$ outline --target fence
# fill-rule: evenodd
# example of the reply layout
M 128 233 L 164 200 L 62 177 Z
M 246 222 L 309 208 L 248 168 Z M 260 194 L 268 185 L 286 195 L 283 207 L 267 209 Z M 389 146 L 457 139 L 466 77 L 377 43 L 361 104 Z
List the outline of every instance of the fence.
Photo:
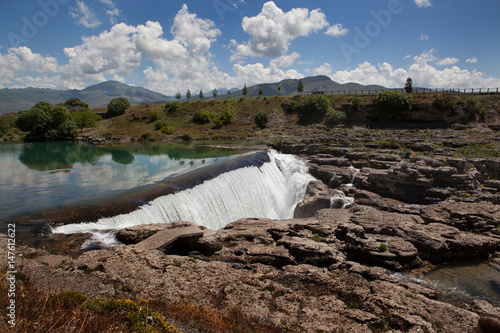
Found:
M 475 88 L 453 89 L 446 89 L 442 88 L 438 89 L 420 88 L 414 88 L 413 91 L 414 94 L 429 94 L 433 93 L 454 94 L 499 94 L 499 88 Z M 357 90 L 335 91 L 306 91 L 302 94 L 309 95 L 348 95 L 361 96 L 377 94 L 384 91 L 395 91 L 405 93 L 405 89 L 383 89 L 381 90 Z

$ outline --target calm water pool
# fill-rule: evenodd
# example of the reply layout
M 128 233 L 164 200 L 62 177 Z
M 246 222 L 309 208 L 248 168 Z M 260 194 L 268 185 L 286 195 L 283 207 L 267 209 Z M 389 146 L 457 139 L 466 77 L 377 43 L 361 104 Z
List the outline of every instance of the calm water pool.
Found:
M 14 218 L 75 205 L 82 202 L 90 203 L 118 195 L 174 177 L 225 161 L 233 156 L 243 153 L 242 149 L 238 149 L 155 144 L 132 144 L 113 147 L 100 147 L 74 142 L 52 142 L 50 143 L 13 144 L 0 144 L 0 221 L 7 221 Z

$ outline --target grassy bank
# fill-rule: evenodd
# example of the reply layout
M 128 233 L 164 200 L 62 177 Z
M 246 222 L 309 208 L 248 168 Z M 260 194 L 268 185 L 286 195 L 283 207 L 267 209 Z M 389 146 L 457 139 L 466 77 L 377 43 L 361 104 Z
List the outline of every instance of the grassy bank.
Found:
M 0 314 L 2 318 L 0 322 L 0 331 L 5 332 L 89 332 L 136 332 L 140 333 L 153 332 L 164 333 L 199 332 L 282 332 L 246 315 L 237 309 L 229 309 L 225 312 L 210 309 L 199 306 L 194 303 L 167 303 L 159 301 L 137 300 L 110 298 L 90 298 L 78 292 L 68 291 L 57 293 L 49 293 L 40 290 L 30 283 L 28 276 L 20 273 L 16 277 L 16 314 L 14 327 L 7 321 L 11 320 L 7 315 L 10 302 L 8 287 L 5 283 L 0 284 Z M 0 277 L 5 281 L 6 277 L 3 273 Z
M 303 108 L 310 96 L 286 96 L 239 98 L 185 102 L 150 105 L 134 105 L 129 107 L 123 115 L 99 121 L 95 128 L 85 128 L 82 135 L 106 138 L 116 142 L 144 141 L 162 141 L 171 142 L 187 140 L 271 140 L 275 138 L 296 139 L 306 138 L 333 137 L 336 132 L 342 129 L 350 129 L 352 135 L 361 137 L 372 136 L 371 140 L 378 140 L 377 130 L 398 130 L 435 128 L 440 129 L 447 129 L 453 124 L 463 126 L 488 129 L 489 124 L 500 128 L 500 95 L 472 95 L 412 94 L 411 109 L 398 114 L 389 116 L 380 111 L 374 103 L 374 96 L 324 96 L 328 101 L 330 110 L 335 110 L 346 116 L 334 118 L 324 114 L 307 119 Z M 21 140 L 24 134 L 14 126 L 16 114 L 9 114 L 0 117 L 0 140 L 7 141 Z M 231 110 L 234 116 L 229 123 L 221 126 L 214 121 L 225 110 Z M 203 124 L 193 122 L 193 116 L 201 111 L 211 116 L 212 120 Z M 259 112 L 265 114 L 268 123 L 262 128 L 256 125 L 255 117 Z M 108 109 L 104 107 L 91 110 L 98 114 L 105 114 Z
M 305 137 L 318 135 L 318 125 L 325 125 L 322 130 L 328 132 L 328 128 L 346 127 L 351 128 L 408 128 L 415 127 L 422 128 L 431 127 L 442 128 L 447 126 L 446 119 L 454 117 L 458 119 L 464 124 L 485 126 L 490 123 L 498 123 L 500 111 L 500 95 L 451 95 L 452 107 L 448 109 L 435 103 L 436 98 L 441 98 L 440 94 L 413 95 L 412 109 L 396 119 L 384 119 L 378 115 L 373 102 L 374 96 L 327 96 L 331 108 L 345 113 L 346 119 L 332 126 L 323 119 L 300 123 L 297 108 L 306 103 L 308 96 L 296 96 L 258 97 L 176 103 L 176 112 L 165 111 L 165 104 L 130 106 L 122 116 L 101 121 L 96 129 L 87 130 L 85 134 L 112 137 L 119 139 L 172 140 L 181 139 L 185 133 L 191 133 L 190 138 L 195 140 L 262 139 L 278 137 Z M 212 122 L 201 125 L 192 122 L 193 115 L 201 110 L 216 116 L 222 114 L 225 107 L 234 111 L 234 118 L 229 124 L 217 129 Z M 268 118 L 267 126 L 261 130 L 253 120 L 258 112 L 264 112 Z M 106 108 L 97 108 L 93 112 L 105 114 Z M 158 122 L 164 123 L 162 127 L 157 127 Z M 161 131 L 168 126 L 170 131 Z M 174 103 L 167 103 L 169 109 Z

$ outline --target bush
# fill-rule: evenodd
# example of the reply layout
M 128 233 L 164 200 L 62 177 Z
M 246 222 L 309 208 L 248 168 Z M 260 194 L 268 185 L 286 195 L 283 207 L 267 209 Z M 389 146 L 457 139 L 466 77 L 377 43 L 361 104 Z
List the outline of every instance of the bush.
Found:
M 475 115 L 480 113 L 481 109 L 481 105 L 479 101 L 477 99 L 473 98 L 469 98 L 466 102 L 466 106 L 467 110 L 471 115 Z
M 278 151 L 282 151 L 286 142 L 284 138 L 282 137 L 278 137 L 274 139 L 271 145 L 272 145 L 272 147 Z
M 450 96 L 436 96 L 433 101 L 432 105 L 439 109 L 444 111 L 449 110 L 451 111 L 455 109 L 456 105 L 456 103 L 452 97 Z
M 321 122 L 328 111 L 330 110 L 331 106 L 330 101 L 328 97 L 323 95 L 309 95 L 305 100 L 303 106 L 298 109 L 298 114 L 300 122 L 304 123 L 311 122 Z
M 186 132 L 182 135 L 182 139 L 185 141 L 188 141 L 192 139 L 193 137 L 192 133 L 190 132 Z
M 351 100 L 353 111 L 358 111 L 360 109 L 361 105 L 361 101 L 357 96 L 356 98 L 355 96 L 351 98 Z
M 96 125 L 97 121 L 102 120 L 101 116 L 96 114 L 88 109 L 78 109 L 72 113 L 72 118 L 75 123 L 81 130 L 83 133 L 83 128 L 88 128 L 93 127 Z
M 180 116 L 184 114 L 186 112 L 182 105 L 178 102 L 174 102 L 170 103 L 166 103 L 164 110 L 168 115 L 175 116 Z
M 209 123 L 213 117 L 213 116 L 210 112 L 203 110 L 201 111 L 195 112 L 192 118 L 192 122 L 197 124 L 202 125 Z
M 159 113 L 157 112 L 159 111 L 154 110 L 149 112 L 149 122 L 153 122 L 157 121 L 160 117 Z
M 259 111 L 254 118 L 254 121 L 257 126 L 262 129 L 266 127 L 269 119 L 267 113 L 263 111 Z
M 118 116 L 124 114 L 126 109 L 130 106 L 130 103 L 127 98 L 121 97 L 113 99 L 107 106 L 107 110 L 106 115 L 109 118 Z
M 325 125 L 332 127 L 342 122 L 346 119 L 346 115 L 345 112 L 332 109 L 331 109 L 326 113 L 324 123 L 325 121 Z
M 154 127 L 155 125 L 155 130 L 159 130 L 163 128 L 165 125 L 166 127 L 166 123 L 161 121 L 157 121 L 156 123 L 155 121 Z
M 13 113 L 8 113 L 10 114 L 1 115 L 0 118 L 0 137 L 8 134 L 12 134 L 13 131 L 15 127 L 15 123 L 18 116 L 17 114 Z
M 213 118 L 214 126 L 216 128 L 220 128 L 229 124 L 232 120 L 234 116 L 234 110 L 233 110 L 231 105 L 225 105 L 221 114 Z
M 144 133 L 140 136 L 140 140 L 147 141 L 151 139 L 151 134 L 149 133 Z
M 21 131 L 30 132 L 25 136 L 25 141 L 48 141 L 71 140 L 76 137 L 76 125 L 67 109 L 61 105 L 53 107 L 48 103 L 40 102 L 29 110 L 20 112 L 16 121 L 15 124 Z
M 387 245 L 383 243 L 381 243 L 379 247 L 379 252 L 386 252 L 388 249 Z
M 170 135 L 174 134 L 175 130 L 174 127 L 168 126 L 161 128 L 161 132 L 164 134 Z
M 406 111 L 410 111 L 412 107 L 413 99 L 409 96 L 405 94 L 394 91 L 385 91 L 378 94 L 374 97 L 373 102 L 376 107 L 381 115 L 385 118 L 393 117 L 401 113 Z
M 460 147 L 455 151 L 454 156 L 457 157 L 500 157 L 500 151 L 496 147 L 491 144 L 471 144 L 469 145 Z
M 281 106 L 285 112 L 290 114 L 293 113 L 298 112 L 298 111 L 301 107 L 301 105 L 295 100 L 288 104 L 282 103 Z

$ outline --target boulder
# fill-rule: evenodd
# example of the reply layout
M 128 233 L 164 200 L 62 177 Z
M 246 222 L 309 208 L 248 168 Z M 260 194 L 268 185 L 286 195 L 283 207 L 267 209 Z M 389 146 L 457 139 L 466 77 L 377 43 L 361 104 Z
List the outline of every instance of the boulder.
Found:
M 332 190 L 327 187 L 323 182 L 319 181 L 311 181 L 307 187 L 306 194 L 303 201 L 299 202 L 296 207 L 294 211 L 294 218 L 300 218 L 313 217 L 319 209 L 330 208 L 330 202 L 331 198 L 334 194 Z

